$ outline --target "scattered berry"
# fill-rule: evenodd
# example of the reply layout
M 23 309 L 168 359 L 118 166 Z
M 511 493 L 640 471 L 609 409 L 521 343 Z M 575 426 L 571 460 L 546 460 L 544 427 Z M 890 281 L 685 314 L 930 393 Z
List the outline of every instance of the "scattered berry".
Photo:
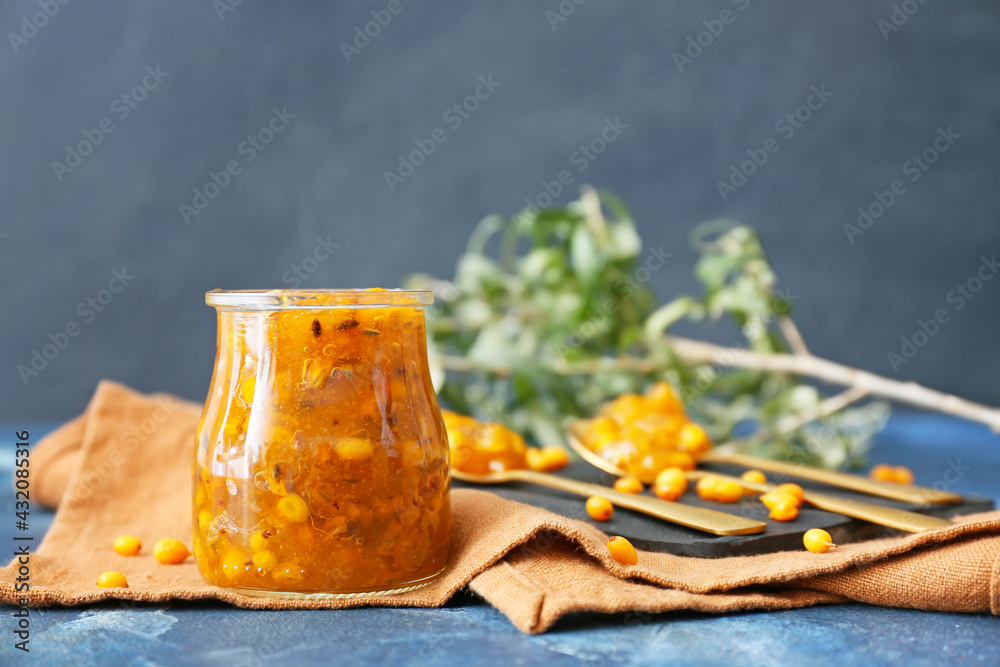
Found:
M 743 489 L 736 481 L 721 479 L 715 485 L 716 498 L 719 502 L 726 503 L 734 503 L 739 501 L 743 496 Z
M 655 495 L 663 500 L 676 501 L 686 490 L 689 485 L 683 470 L 677 467 L 667 468 L 660 472 L 655 481 L 653 488 Z
M 97 581 L 97 586 L 103 588 L 115 588 L 119 587 L 124 588 L 128 588 L 128 583 L 125 576 L 118 572 L 108 571 L 101 574 Z
M 613 536 L 608 539 L 607 547 L 612 557 L 618 563 L 624 565 L 636 565 L 638 561 L 638 556 L 636 550 L 628 540 L 622 537 Z
M 586 508 L 590 517 L 596 521 L 607 521 L 612 517 L 614 510 L 612 503 L 606 498 L 599 496 L 590 496 L 586 502 Z
M 663 452 L 661 461 L 665 468 L 678 468 L 685 471 L 691 471 L 695 469 L 696 465 L 696 461 L 692 455 L 683 451 Z
M 830 534 L 826 531 L 821 529 L 811 529 L 806 531 L 803 537 L 803 542 L 806 549 L 815 553 L 826 553 L 831 548 L 837 546 L 832 543 Z
M 792 497 L 782 494 L 787 496 L 778 500 L 771 508 L 769 516 L 776 521 L 792 521 L 798 516 L 798 506 Z
M 781 502 L 789 502 L 798 507 L 798 500 L 796 497 L 781 491 L 776 490 L 763 494 L 759 497 L 760 501 L 769 509 L 773 509 L 775 505 Z
M 912 484 L 914 480 L 913 472 L 903 466 L 893 466 L 886 464 L 878 464 L 872 468 L 869 474 L 870 478 L 876 480 L 904 484 Z
M 804 491 L 799 485 L 792 483 L 786 483 L 778 486 L 776 490 L 778 492 L 787 494 L 794 497 L 800 507 L 804 501 Z
M 185 545 L 180 541 L 173 539 L 162 539 L 154 545 L 153 555 L 160 563 L 167 564 L 181 564 L 187 559 L 190 553 Z
M 116 553 L 123 556 L 136 556 L 140 551 L 141 547 L 141 543 L 139 539 L 130 535 L 123 535 L 116 538 L 113 543 L 113 547 Z
M 759 484 L 763 484 L 767 483 L 767 479 L 764 473 L 758 470 L 746 470 L 740 477 L 742 480 Z
M 526 458 L 526 462 L 529 468 L 541 472 L 555 472 L 569 465 L 570 459 L 566 451 L 559 447 L 552 446 L 540 449 L 536 448 L 528 448 L 525 454 Z
M 717 484 L 721 481 L 717 476 L 709 475 L 702 478 L 700 478 L 696 486 L 696 490 L 699 496 L 705 500 L 718 500 Z
M 616 480 L 613 486 L 615 490 L 625 493 L 636 494 L 640 493 L 644 490 L 644 486 L 638 478 L 631 476 L 623 477 Z

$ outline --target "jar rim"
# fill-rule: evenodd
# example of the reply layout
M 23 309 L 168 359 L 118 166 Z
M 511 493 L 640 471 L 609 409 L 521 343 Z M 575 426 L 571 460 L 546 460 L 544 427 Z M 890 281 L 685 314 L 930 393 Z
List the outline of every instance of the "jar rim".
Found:
M 434 297 L 432 291 L 372 288 L 368 289 L 281 289 L 259 290 L 229 290 L 215 289 L 205 293 L 206 304 L 222 310 L 260 310 L 315 309 L 369 307 L 422 307 L 433 303 Z

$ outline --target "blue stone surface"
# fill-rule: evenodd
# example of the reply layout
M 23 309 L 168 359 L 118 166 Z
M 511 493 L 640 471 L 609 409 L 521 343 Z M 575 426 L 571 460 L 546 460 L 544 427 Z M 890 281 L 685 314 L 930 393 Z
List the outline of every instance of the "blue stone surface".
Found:
M 6 619 L 0 623 L 0 664 L 229 665 L 389 664 L 482 665 L 653 665 L 657 664 L 708 665 L 727 663 L 738 665 L 840 664 L 859 665 L 1000 665 L 1000 619 L 986 615 L 948 614 L 884 608 L 858 604 L 826 606 L 789 611 L 744 613 L 721 616 L 679 612 L 648 616 L 579 614 L 564 618 L 548 634 L 523 636 L 499 612 L 465 592 L 440 609 L 369 609 L 290 611 L 248 611 L 217 604 L 105 604 L 82 608 L 60 608 L 31 611 L 31 655 L 13 649 L 11 608 L 2 609 Z M 942 486 L 960 493 L 977 493 L 1000 501 L 1000 438 L 980 426 L 934 415 L 896 414 L 876 442 L 871 460 L 907 464 L 921 484 Z M 10 479 L 14 430 L 29 429 L 35 442 L 53 423 L 0 425 L 0 478 Z M 9 484 L 0 487 L 0 503 L 8 520 L 0 520 L 0 544 L 12 545 L 14 504 Z M 32 530 L 38 540 L 51 522 L 52 514 L 32 509 Z

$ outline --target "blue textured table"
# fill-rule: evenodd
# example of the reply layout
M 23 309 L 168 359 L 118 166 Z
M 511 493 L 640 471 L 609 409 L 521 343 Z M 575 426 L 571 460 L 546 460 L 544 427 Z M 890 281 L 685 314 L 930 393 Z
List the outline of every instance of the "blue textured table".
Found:
M 236 610 L 225 605 L 181 604 L 150 606 L 111 604 L 85 608 L 47 609 L 32 613 L 30 656 L 13 649 L 12 618 L 0 634 L 0 664 L 12 664 L 15 660 L 40 664 L 286 664 L 434 664 L 438 665 L 545 664 L 716 664 L 728 661 L 742 665 L 829 664 L 943 665 L 960 664 L 1000 665 L 1000 619 L 991 616 L 918 612 L 855 604 L 718 616 L 688 613 L 669 613 L 640 619 L 633 615 L 580 614 L 563 620 L 543 636 L 523 636 L 498 612 L 470 595 L 460 595 L 443 609 L 371 609 L 273 612 Z M 976 493 L 1000 500 L 1000 439 L 979 426 L 931 415 L 895 415 L 877 441 L 872 460 L 907 463 L 921 484 L 942 486 L 961 493 Z M 11 478 L 13 431 L 30 428 L 34 442 L 53 424 L 11 424 L 0 427 L 0 478 Z M 1 544 L 11 545 L 15 507 L 9 484 L 2 483 L 0 494 L 8 521 L 0 522 Z M 53 517 L 34 508 L 32 518 L 38 539 Z

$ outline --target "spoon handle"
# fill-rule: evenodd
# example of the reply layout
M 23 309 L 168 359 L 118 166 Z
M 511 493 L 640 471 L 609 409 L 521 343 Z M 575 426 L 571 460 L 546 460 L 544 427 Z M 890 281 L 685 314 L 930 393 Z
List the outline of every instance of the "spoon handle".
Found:
M 952 525 L 952 522 L 946 519 L 875 504 L 808 491 L 804 491 L 804 502 L 826 511 L 913 533 L 917 533 Z M 701 471 L 687 472 L 687 478 L 695 480 L 711 475 L 733 481 L 748 491 L 764 493 L 775 490 L 777 486 L 773 484 L 763 484 L 751 482 L 738 478 Z
M 879 496 L 919 504 L 962 503 L 962 495 L 936 489 L 903 484 L 884 482 L 846 473 L 740 454 L 724 454 L 714 451 L 709 451 L 699 460 L 721 463 L 727 463 L 779 473 Z
M 510 479 L 548 487 L 583 496 L 595 495 L 604 497 L 611 501 L 614 505 L 650 515 L 670 522 L 717 535 L 741 535 L 764 532 L 766 523 L 723 512 L 681 504 L 643 495 L 630 494 L 617 491 L 611 488 L 554 475 L 528 470 L 517 470 L 504 473 Z

